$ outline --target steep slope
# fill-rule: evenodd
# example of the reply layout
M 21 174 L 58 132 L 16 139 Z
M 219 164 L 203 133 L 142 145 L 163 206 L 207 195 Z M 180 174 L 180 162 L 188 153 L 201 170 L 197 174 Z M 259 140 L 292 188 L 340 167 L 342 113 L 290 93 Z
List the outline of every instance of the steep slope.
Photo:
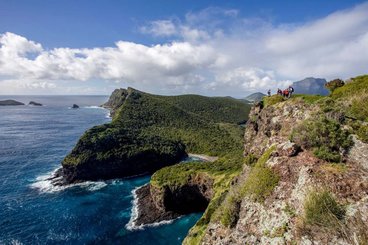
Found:
M 224 98 L 211 98 L 193 95 L 175 96 L 163 96 L 153 95 L 129 88 L 127 90 L 121 89 L 115 90 L 105 106 L 111 108 L 114 114 L 112 123 L 95 127 L 89 130 L 82 136 L 73 150 L 62 162 L 62 172 L 64 183 L 69 183 L 87 180 L 105 179 L 123 177 L 153 172 L 165 166 L 179 162 L 189 152 L 213 155 L 223 155 L 226 151 L 230 151 L 235 143 L 230 132 L 232 128 L 238 129 L 237 124 L 246 120 L 249 107 L 243 103 L 234 99 Z
M 158 212 L 158 220 L 167 219 L 185 213 L 205 210 L 203 216 L 190 231 L 183 243 L 188 244 L 348 244 L 367 244 L 368 238 L 368 165 L 367 161 L 368 151 L 368 112 L 362 107 L 358 110 L 358 105 L 367 106 L 368 76 L 356 77 L 351 83 L 334 91 L 332 95 L 327 97 L 315 95 L 299 95 L 287 100 L 279 96 L 266 97 L 251 109 L 244 136 L 243 157 L 237 154 L 238 146 L 234 145 L 232 154 L 226 155 L 215 162 L 206 164 L 196 163 L 174 165 L 159 170 L 152 176 L 150 185 L 145 187 L 145 197 L 150 196 L 150 204 L 147 210 L 139 210 L 141 216 Z M 149 223 L 153 220 L 143 220 Z
M 311 96 L 301 96 L 285 101 L 276 99 L 276 95 L 266 99 L 252 109 L 249 120 L 246 126 L 244 152 L 246 160 L 241 174 L 236 178 L 224 200 L 211 217 L 211 221 L 204 232 L 198 232 L 199 224 L 192 228 L 184 243 L 189 244 L 356 244 L 368 244 L 368 145 L 365 137 L 367 133 L 368 114 L 366 110 L 367 102 L 368 76 L 356 77 L 350 84 L 338 89 L 329 97 Z M 355 110 L 359 103 L 361 110 Z
M 300 94 L 322 95 L 328 95 L 329 91 L 325 88 L 325 83 L 328 81 L 324 80 L 326 79 L 309 77 L 300 81 L 294 82 L 293 82 L 292 86 L 294 87 L 295 91 L 295 93 Z

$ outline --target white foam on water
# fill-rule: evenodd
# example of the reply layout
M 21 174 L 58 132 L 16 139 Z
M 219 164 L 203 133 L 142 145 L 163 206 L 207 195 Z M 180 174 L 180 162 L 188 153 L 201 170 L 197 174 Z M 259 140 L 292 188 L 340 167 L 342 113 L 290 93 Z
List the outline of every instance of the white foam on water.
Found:
M 133 198 L 132 203 L 131 216 L 129 221 L 125 226 L 127 230 L 134 230 L 139 229 L 139 226 L 136 225 L 136 220 L 138 217 L 138 197 L 136 191 L 143 186 L 139 186 L 141 187 L 137 187 L 131 191 Z
M 107 110 L 105 108 L 98 106 L 85 106 L 82 108 L 91 109 L 100 109 Z
M 38 176 L 35 180 L 35 182 L 29 185 L 32 189 L 36 189 L 42 193 L 53 193 L 57 192 L 62 191 L 69 188 L 78 186 L 79 187 L 84 188 L 89 191 L 95 191 L 99 190 L 103 188 L 108 184 L 103 181 L 88 181 L 80 183 L 72 184 L 63 186 L 55 185 L 52 183 L 57 180 L 61 180 L 62 177 L 54 178 L 55 174 L 59 168 L 55 169 L 55 170 L 43 175 Z
M 170 224 L 177 219 L 181 218 L 181 216 L 180 216 L 177 218 L 170 220 L 164 220 L 162 221 L 149 224 L 136 225 L 136 221 L 138 217 L 139 212 L 138 201 L 138 197 L 136 193 L 137 190 L 144 186 L 145 185 L 137 187 L 133 190 L 132 191 L 133 200 L 132 201 L 131 217 L 129 221 L 125 226 L 126 229 L 130 231 L 138 230 L 142 230 L 147 227 L 155 227 L 163 225 Z

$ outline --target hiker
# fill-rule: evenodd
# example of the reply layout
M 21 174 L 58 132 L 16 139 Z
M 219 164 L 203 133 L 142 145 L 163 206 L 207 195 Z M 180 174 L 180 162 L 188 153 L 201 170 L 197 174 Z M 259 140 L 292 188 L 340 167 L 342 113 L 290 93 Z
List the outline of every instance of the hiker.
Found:
M 283 97 L 285 98 L 289 98 L 289 90 L 287 89 L 286 88 L 283 92 Z
M 267 93 L 270 98 L 271 95 L 271 90 L 269 89 Z
M 290 98 L 294 91 L 294 88 L 291 86 L 289 86 L 288 91 L 289 91 L 288 98 Z
M 283 94 L 282 90 L 278 88 L 277 92 L 277 96 L 278 95 L 282 96 Z

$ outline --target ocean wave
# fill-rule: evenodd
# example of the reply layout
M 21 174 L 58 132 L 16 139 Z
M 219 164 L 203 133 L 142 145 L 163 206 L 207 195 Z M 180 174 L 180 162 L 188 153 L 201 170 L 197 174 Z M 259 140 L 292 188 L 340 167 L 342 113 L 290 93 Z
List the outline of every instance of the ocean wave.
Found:
M 138 204 L 138 197 L 136 191 L 142 187 L 145 185 L 137 187 L 131 191 L 133 198 L 132 203 L 131 216 L 129 221 L 125 226 L 126 229 L 130 231 L 138 230 L 142 230 L 148 227 L 155 227 L 163 225 L 171 224 L 173 222 L 177 219 L 181 218 L 183 216 L 180 216 L 177 218 L 169 220 L 164 220 L 162 221 L 149 224 L 136 225 L 136 221 L 138 217 L 138 211 L 139 213 Z
M 138 197 L 136 191 L 143 186 L 139 186 L 141 187 L 137 187 L 131 191 L 133 198 L 132 203 L 131 216 L 129 222 L 125 225 L 126 229 L 132 231 L 130 230 L 142 229 L 144 228 L 138 228 L 141 227 L 136 225 L 136 220 L 138 217 Z
M 69 188 L 76 187 L 84 188 L 89 191 L 96 191 L 101 189 L 108 185 L 107 184 L 107 183 L 103 181 L 88 181 L 80 183 L 72 184 L 63 186 L 52 184 L 56 181 L 61 180 L 62 177 L 59 177 L 55 178 L 55 173 L 61 168 L 58 168 L 46 174 L 38 176 L 35 180 L 35 182 L 29 185 L 32 189 L 36 189 L 42 193 L 53 193 L 62 191 Z
M 100 106 L 85 106 L 81 108 L 92 109 L 101 109 L 106 110 L 106 109 Z

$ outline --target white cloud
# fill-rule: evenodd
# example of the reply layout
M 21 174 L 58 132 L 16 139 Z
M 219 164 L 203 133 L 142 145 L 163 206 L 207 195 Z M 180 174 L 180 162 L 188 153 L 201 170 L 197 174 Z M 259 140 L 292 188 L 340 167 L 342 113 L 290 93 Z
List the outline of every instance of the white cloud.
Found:
M 148 26 L 144 26 L 140 28 L 141 32 L 151 34 L 155 36 L 172 36 L 177 34 L 177 30 L 175 24 L 170 20 L 156 20 L 158 21 L 154 21 L 150 22 Z
M 117 41 L 113 47 L 83 49 L 59 48 L 47 50 L 40 44 L 10 32 L 0 35 L 0 77 L 6 77 L 0 84 L 0 93 L 4 93 L 6 86 L 16 88 L 53 91 L 61 91 L 63 86 L 74 87 L 70 83 L 65 86 L 65 81 L 75 81 L 74 89 L 81 86 L 78 81 L 104 80 L 117 82 L 151 92 L 166 93 L 182 93 L 186 92 L 216 95 L 230 95 L 241 96 L 245 93 L 258 90 L 263 91 L 285 86 L 294 81 L 309 76 L 323 77 L 330 79 L 338 77 L 345 78 L 367 73 L 368 61 L 368 2 L 353 8 L 333 13 L 328 16 L 304 24 L 286 23 L 274 26 L 270 21 L 259 19 L 242 19 L 237 10 L 225 10 L 217 8 L 209 8 L 197 13 L 188 13 L 184 19 L 159 20 L 151 22 L 148 26 L 140 28 L 142 32 L 157 37 L 176 39 L 157 45 L 149 46 L 131 42 Z

